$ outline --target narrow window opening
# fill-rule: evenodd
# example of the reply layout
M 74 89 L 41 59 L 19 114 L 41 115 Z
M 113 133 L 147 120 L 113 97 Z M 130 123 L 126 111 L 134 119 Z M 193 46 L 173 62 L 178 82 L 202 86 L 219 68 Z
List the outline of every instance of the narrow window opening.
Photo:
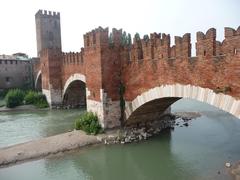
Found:
M 206 50 L 204 50 L 204 56 L 206 56 Z

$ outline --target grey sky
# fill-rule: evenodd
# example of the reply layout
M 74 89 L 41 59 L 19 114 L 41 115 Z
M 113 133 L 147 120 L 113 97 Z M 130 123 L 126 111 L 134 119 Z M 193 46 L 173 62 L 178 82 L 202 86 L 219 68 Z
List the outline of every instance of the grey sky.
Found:
M 152 0 L 123 0 L 119 1 L 109 0 L 88 0 L 84 1 L 80 0 L 1 0 L 0 21 L 1 25 L 0 34 L 0 54 L 11 54 L 17 52 L 23 52 L 32 56 L 36 56 L 35 14 L 38 9 L 43 9 L 61 12 L 62 43 L 63 51 L 79 51 L 83 44 L 83 34 L 99 26 L 113 28 L 113 27 L 120 28 L 133 35 L 136 32 L 140 33 L 141 37 L 145 34 L 156 32 L 170 33 L 172 40 L 175 35 L 181 36 L 188 31 L 192 34 L 192 42 L 194 42 L 196 32 L 201 31 L 206 32 L 209 28 L 213 27 L 217 29 L 217 39 L 223 41 L 223 28 L 227 26 L 236 29 L 240 24 L 240 0 Z

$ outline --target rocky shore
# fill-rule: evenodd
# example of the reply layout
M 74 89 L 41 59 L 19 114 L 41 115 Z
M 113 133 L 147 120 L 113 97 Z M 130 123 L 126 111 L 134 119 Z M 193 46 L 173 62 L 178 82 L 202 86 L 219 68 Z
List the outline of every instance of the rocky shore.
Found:
M 238 162 L 237 162 L 231 166 L 229 171 L 231 175 L 232 175 L 235 180 L 240 180 L 240 161 Z
M 199 116 L 187 113 L 188 117 L 177 114 L 169 114 L 162 117 L 159 120 L 150 122 L 144 122 L 128 126 L 121 129 L 110 130 L 102 134 L 95 136 L 91 135 L 87 135 L 82 131 L 74 131 L 53 136 L 20 144 L 15 145 L 8 147 L 0 149 L 0 167 L 2 167 L 15 164 L 15 163 L 33 159 L 42 158 L 51 155 L 80 148 L 91 145 L 98 144 L 124 144 L 134 142 L 138 142 L 142 140 L 146 140 L 151 137 L 159 134 L 163 129 L 168 128 L 174 129 L 175 126 L 188 126 L 188 121 Z
M 113 133 L 109 135 L 102 139 L 103 144 L 122 144 L 134 142 L 138 142 L 142 140 L 146 140 L 151 137 L 160 134 L 160 132 L 164 129 L 169 128 L 174 129 L 175 126 L 185 127 L 189 126 L 188 120 L 189 121 L 196 118 L 201 116 L 201 114 L 196 112 L 180 112 L 182 113 L 167 114 L 163 116 L 158 120 L 149 122 L 145 122 L 131 125 L 117 131 L 117 133 Z

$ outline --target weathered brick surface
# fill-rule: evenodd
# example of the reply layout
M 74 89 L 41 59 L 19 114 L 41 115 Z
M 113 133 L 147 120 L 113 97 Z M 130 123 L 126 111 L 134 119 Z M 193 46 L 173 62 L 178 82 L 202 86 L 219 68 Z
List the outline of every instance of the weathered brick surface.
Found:
M 121 80 L 125 87 L 124 99 L 128 102 L 132 101 L 138 96 L 152 88 L 159 86 L 170 84 L 174 84 L 191 85 L 214 90 L 222 91 L 238 100 L 240 99 L 240 27 L 236 30 L 229 28 L 225 28 L 225 38 L 223 42 L 216 41 L 216 30 L 213 28 L 209 29 L 205 34 L 201 32 L 197 32 L 196 52 L 197 57 L 191 57 L 191 38 L 189 32 L 181 37 L 175 36 L 175 45 L 170 46 L 170 35 L 153 33 L 143 39 L 134 39 L 133 44 L 126 46 L 121 45 L 122 30 L 113 29 L 113 38 L 110 39 L 108 35 L 108 28 L 104 29 L 100 27 L 84 35 L 84 46 L 79 53 L 64 53 L 55 49 L 50 49 L 44 50 L 41 54 L 42 88 L 52 91 L 51 89 L 63 90 L 64 85 L 71 75 L 78 73 L 86 76 L 86 87 L 88 91 L 87 101 L 92 102 L 90 107 L 93 109 L 94 103 L 100 102 L 97 112 L 102 114 L 100 116 L 110 122 L 113 115 L 109 113 L 111 105 L 106 109 L 108 101 L 114 103 L 114 111 L 119 113 L 116 117 L 120 117 L 120 105 L 118 110 L 115 105 L 119 102 L 120 97 L 119 92 L 119 87 Z
M 230 86 L 231 90 L 226 93 L 240 100 L 240 27 L 237 31 L 227 28 L 225 30 L 225 40 L 220 44 L 216 42 L 216 33 L 215 29 L 208 30 L 206 34 L 199 32 L 197 34 L 197 57 L 188 57 L 191 53 L 190 48 L 191 47 L 190 40 L 190 36 L 187 34 L 182 37 L 175 37 L 175 46 L 170 48 L 169 44 L 165 46 L 164 42 L 168 42 L 168 39 L 164 41 L 165 35 L 161 39 L 160 36 L 154 36 L 147 42 L 147 46 L 151 46 L 153 50 L 152 53 L 152 59 L 143 53 L 143 59 L 138 59 L 134 58 L 130 60 L 124 59 L 122 78 L 126 88 L 125 98 L 127 101 L 131 101 L 139 95 L 151 88 L 166 84 L 173 84 L 177 83 L 186 85 L 189 84 L 215 90 L 218 88 L 223 89 Z M 143 48 L 143 52 L 147 52 L 147 50 Z M 133 46 L 133 50 L 135 46 L 137 42 Z

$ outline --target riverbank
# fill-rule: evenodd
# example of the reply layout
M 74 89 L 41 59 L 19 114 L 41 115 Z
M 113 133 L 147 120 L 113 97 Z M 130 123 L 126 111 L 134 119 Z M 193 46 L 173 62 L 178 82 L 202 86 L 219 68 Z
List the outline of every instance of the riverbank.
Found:
M 240 161 L 236 163 L 230 168 L 229 172 L 230 170 L 230 174 L 234 177 L 234 180 L 240 180 Z
M 87 135 L 83 132 L 81 131 L 74 131 L 66 133 L 57 135 L 45 138 L 41 138 L 41 139 L 19 144 L 4 148 L 0 149 L 0 167 L 1 167 L 14 164 L 18 162 L 45 157 L 49 155 L 56 154 L 60 152 L 70 151 L 71 150 L 90 145 L 95 144 L 101 143 L 101 136 L 95 136 Z
M 30 111 L 43 110 L 47 110 L 50 108 L 37 108 L 36 106 L 32 105 L 20 105 L 22 106 L 18 106 L 13 108 L 7 108 L 6 106 L 0 107 L 0 112 L 8 112 L 23 111 Z
M 151 122 L 139 124 L 135 126 L 126 127 L 122 129 L 109 130 L 102 134 L 95 136 L 91 135 L 87 135 L 82 131 L 74 131 L 36 140 L 28 142 L 7 147 L 0 149 L 0 167 L 8 165 L 12 165 L 18 162 L 34 159 L 41 158 L 58 153 L 72 150 L 95 144 L 122 144 L 134 142 L 138 142 L 142 140 L 145 140 L 160 133 L 163 129 L 170 128 L 174 128 L 174 126 L 182 126 L 181 123 L 186 126 L 186 122 L 199 116 L 199 114 L 193 113 L 187 113 L 185 112 L 181 119 L 180 114 L 174 115 L 165 115 L 159 120 Z M 188 119 L 186 121 L 186 115 Z

